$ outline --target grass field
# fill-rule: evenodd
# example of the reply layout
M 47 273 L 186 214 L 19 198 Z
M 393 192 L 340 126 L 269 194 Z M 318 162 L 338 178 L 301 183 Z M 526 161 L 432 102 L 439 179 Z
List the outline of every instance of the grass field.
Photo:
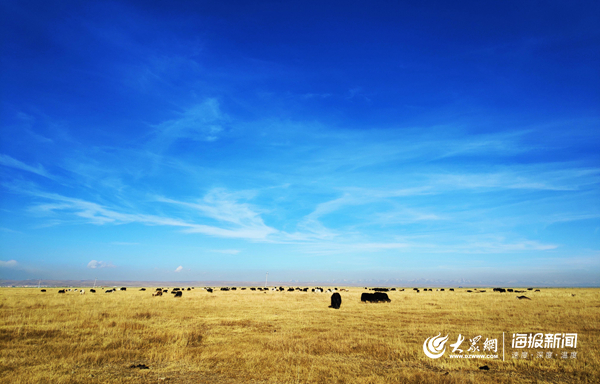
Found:
M 154 286 L 143 292 L 131 287 L 127 291 L 88 293 L 57 293 L 58 288 L 49 288 L 45 294 L 34 288 L 0 288 L 0 383 L 354 383 L 600 383 L 600 289 L 547 289 L 525 293 L 533 300 L 517 300 L 515 293 L 467 293 L 464 288 L 451 292 L 388 292 L 392 303 L 368 304 L 359 302 L 363 287 L 342 292 L 342 307 L 338 310 L 328 308 L 330 293 L 234 291 L 209 293 L 197 287 L 176 299 L 170 293 L 160 297 L 151 297 Z M 423 351 L 423 343 L 429 337 L 450 334 L 450 345 L 461 333 L 466 339 L 460 348 L 466 351 L 470 338 L 481 335 L 485 338 L 500 338 L 505 332 L 505 361 L 499 344 L 499 359 L 450 359 L 447 353 L 439 359 L 428 358 Z M 512 333 L 578 333 L 577 348 L 542 349 L 555 353 L 554 358 L 513 358 L 511 344 Z M 558 356 L 563 350 L 576 351 L 576 357 L 564 359 Z M 130 368 L 139 364 L 147 365 L 149 369 Z M 484 364 L 491 368 L 486 371 L 478 369 Z

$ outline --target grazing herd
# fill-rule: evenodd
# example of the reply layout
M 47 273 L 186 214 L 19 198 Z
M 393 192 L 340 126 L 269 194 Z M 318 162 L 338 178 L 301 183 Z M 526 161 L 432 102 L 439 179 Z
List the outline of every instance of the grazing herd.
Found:
M 324 292 L 331 293 L 331 304 L 329 308 L 337 309 L 341 308 L 342 298 L 339 292 L 349 292 L 349 289 L 328 288 L 316 287 L 311 289 L 307 287 L 302 288 L 298 287 L 295 288 L 291 287 L 285 288 L 281 287 L 250 287 L 251 291 L 300 292 L 307 292 L 320 293 Z M 393 291 L 402 292 L 406 289 L 386 288 L 371 288 L 365 287 L 365 290 L 369 290 L 373 293 L 365 292 L 361 294 L 361 302 L 366 303 L 389 303 L 391 300 L 386 292 L 391 292 Z M 171 292 L 176 298 L 183 297 L 183 291 L 191 291 L 195 287 L 180 288 L 171 288 Z M 499 293 L 525 293 L 525 290 L 517 290 L 510 288 L 493 288 L 492 291 Z M 67 288 L 58 290 L 59 295 L 68 292 L 74 292 L 83 295 L 86 293 L 84 289 L 78 289 Z M 153 297 L 163 296 L 163 293 L 168 293 L 168 289 L 161 288 L 157 288 L 152 294 Z M 486 290 L 476 288 L 465 291 L 468 293 L 485 293 Z M 433 288 L 412 288 L 416 293 L 420 293 L 421 289 L 425 292 L 432 292 Z M 220 287 L 220 291 L 236 291 L 238 287 Z M 117 287 L 109 289 L 105 289 L 105 293 L 111 293 L 117 291 Z M 214 293 L 214 288 L 208 287 L 202 288 L 209 293 Z M 520 300 L 531 300 L 531 298 L 521 295 L 516 298 Z M 91 288 L 88 292 L 96 294 L 96 289 Z M 445 292 L 445 288 L 439 288 L 434 291 Z M 126 291 L 127 287 L 121 287 L 118 291 Z M 449 288 L 448 291 L 454 292 L 454 288 Z M 528 291 L 534 291 L 534 288 L 527 288 Z M 140 288 L 140 291 L 146 291 L 146 288 Z M 41 289 L 41 292 L 46 292 L 46 289 Z M 535 289 L 535 292 L 540 292 L 540 289 Z M 239 290 L 246 290 L 245 286 Z

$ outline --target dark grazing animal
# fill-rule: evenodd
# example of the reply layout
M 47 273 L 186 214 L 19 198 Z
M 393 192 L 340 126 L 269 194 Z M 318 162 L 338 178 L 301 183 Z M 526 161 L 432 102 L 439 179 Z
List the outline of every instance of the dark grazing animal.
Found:
M 339 309 L 341 305 L 342 300 L 341 295 L 337 292 L 336 292 L 332 294 L 331 299 L 331 306 L 330 304 L 329 308 Z
M 46 289 L 42 289 L 41 292 L 46 292 Z
M 207 290 L 207 292 L 211 293 L 214 291 L 212 290 L 214 289 L 210 288 L 205 289 Z
M 140 291 L 146 291 L 146 289 L 145 288 L 141 288 Z
M 121 287 L 120 290 L 122 291 L 126 291 L 127 288 L 125 287 Z
M 176 297 L 182 297 L 182 291 L 176 291 L 175 295 L 173 296 Z
M 495 292 L 499 292 L 502 293 L 506 292 L 506 289 L 502 288 L 493 288 L 494 293 Z
M 391 301 L 388 296 L 387 293 L 381 292 L 376 292 L 372 293 L 362 293 L 361 296 L 361 302 L 370 302 L 374 303 L 385 302 L 391 302 Z
M 96 290 L 94 289 L 90 289 L 91 294 L 92 293 L 96 293 Z
M 524 299 L 531 300 L 531 299 L 525 296 L 517 296 L 517 299 L 521 300 Z
M 61 289 L 63 290 L 59 290 L 58 293 L 65 293 L 66 292 L 65 289 Z

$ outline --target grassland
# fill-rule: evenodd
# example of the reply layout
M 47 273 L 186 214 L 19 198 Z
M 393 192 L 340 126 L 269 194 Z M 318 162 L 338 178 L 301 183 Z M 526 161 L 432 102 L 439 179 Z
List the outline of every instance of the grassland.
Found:
M 150 296 L 153 288 L 143 292 L 131 287 L 125 292 L 86 294 L 58 294 L 54 288 L 45 293 L 33 288 L 0 288 L 0 383 L 354 383 L 600 383 L 600 289 L 544 289 L 526 294 L 533 300 L 517 300 L 513 293 L 467 293 L 464 288 L 453 292 L 390 292 L 391 304 L 365 304 L 360 302 L 361 287 L 341 293 L 343 301 L 340 310 L 328 309 L 330 295 L 325 293 L 236 291 L 208 293 L 198 288 L 184 292 L 182 298 Z M 423 341 L 431 336 L 450 334 L 452 344 L 460 333 L 468 338 L 477 335 L 494 337 L 506 333 L 506 357 L 488 360 L 429 358 L 423 353 Z M 516 332 L 578 333 L 577 357 L 568 359 L 515 359 L 510 356 L 510 336 Z M 129 368 L 139 364 L 147 365 L 149 369 Z M 486 364 L 490 371 L 479 370 Z

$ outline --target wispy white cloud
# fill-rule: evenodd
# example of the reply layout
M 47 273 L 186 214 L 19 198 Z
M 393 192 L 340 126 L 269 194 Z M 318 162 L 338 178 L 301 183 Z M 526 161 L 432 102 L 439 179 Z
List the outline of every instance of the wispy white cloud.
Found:
M 183 268 L 182 266 L 178 266 L 175 270 L 175 272 L 180 272 L 184 269 Z
M 91 260 L 86 267 L 91 269 L 104 268 L 115 268 L 115 266 L 110 262 L 99 261 L 95 260 Z
M 13 168 L 18 169 L 36 174 L 50 179 L 54 179 L 54 177 L 45 170 L 43 166 L 39 164 L 35 166 L 32 166 L 24 163 L 9 156 L 4 154 L 0 154 L 0 165 Z
M 3 232 L 9 233 L 22 234 L 22 232 L 10 229 L 11 228 L 0 227 L 0 231 Z
M 157 149 L 161 152 L 177 140 L 184 139 L 208 142 L 216 141 L 222 133 L 224 129 L 223 125 L 226 120 L 226 116 L 220 111 L 219 102 L 215 99 L 206 99 L 205 101 L 181 112 L 175 118 L 163 122 L 154 126 L 155 132 L 155 136 L 150 143 L 150 147 Z
M 16 260 L 12 260 L 4 261 L 0 260 L 0 267 L 7 268 L 13 268 L 17 266 L 18 266 L 18 262 Z
M 596 183 L 600 174 L 600 169 L 581 169 L 570 167 L 564 169 L 550 169 L 541 166 L 517 167 L 513 166 L 510 171 L 504 170 L 496 172 L 478 173 L 455 173 L 437 174 L 433 173 L 428 175 L 433 191 L 469 189 L 520 189 L 566 191 L 574 191 L 592 183 Z M 559 165 L 553 164 L 555 168 Z
M 247 204 L 239 204 L 223 195 L 216 193 L 224 198 L 218 198 L 209 194 L 204 203 L 197 204 L 181 202 L 163 198 L 159 201 L 176 204 L 195 209 L 209 217 L 217 220 L 227 227 L 222 227 L 191 222 L 176 218 L 140 213 L 128 213 L 120 212 L 118 207 L 109 208 L 99 204 L 79 199 L 66 197 L 61 195 L 30 190 L 27 193 L 39 198 L 50 200 L 50 203 L 39 203 L 30 208 L 30 211 L 42 214 L 66 213 L 83 219 L 88 223 L 98 225 L 119 225 L 133 223 L 139 223 L 152 226 L 168 226 L 181 228 L 184 233 L 199 233 L 213 236 L 254 240 L 266 240 L 269 235 L 277 233 L 277 230 L 266 225 L 257 213 L 253 212 Z
M 545 244 L 537 241 L 529 240 L 518 240 L 508 241 L 501 239 L 494 240 L 492 236 L 483 236 L 483 239 L 475 238 L 467 238 L 457 239 L 461 241 L 450 244 L 436 244 L 430 251 L 434 253 L 478 254 L 498 254 L 515 253 L 529 251 L 547 251 L 559 248 L 558 244 Z
M 161 197 L 157 198 L 158 201 L 166 203 L 179 205 L 191 209 L 201 215 L 215 220 L 224 224 L 227 228 L 222 228 L 198 224 L 191 224 L 184 231 L 188 233 L 203 233 L 217 236 L 247 238 L 250 239 L 265 239 L 270 235 L 275 234 L 280 231 L 266 225 L 258 212 L 257 212 L 247 203 L 240 203 L 237 199 L 239 196 L 227 193 L 221 189 L 215 189 L 206 194 L 202 200 L 192 203 L 174 200 Z

